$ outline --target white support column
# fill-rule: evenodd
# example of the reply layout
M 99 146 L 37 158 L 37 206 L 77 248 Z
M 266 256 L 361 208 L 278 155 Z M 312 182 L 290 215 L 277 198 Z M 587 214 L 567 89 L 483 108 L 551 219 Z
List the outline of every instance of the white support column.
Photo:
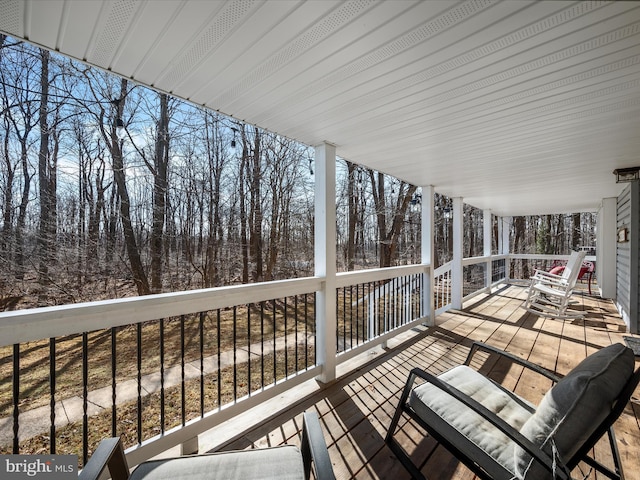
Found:
M 511 217 L 499 217 L 498 222 L 498 235 L 499 233 L 498 244 L 499 254 L 507 255 L 509 254 L 510 246 L 509 237 L 510 233 Z M 505 261 L 505 277 L 508 282 L 510 278 L 510 262 L 507 258 Z
M 616 242 L 617 206 L 617 198 L 612 197 L 603 199 L 597 215 L 597 226 L 596 231 L 597 235 L 596 248 L 596 275 L 599 291 L 602 298 L 611 299 L 616 299 L 616 276 L 617 246 Z
M 491 210 L 487 209 L 483 211 L 483 256 L 487 257 L 491 257 L 492 253 L 492 219 Z M 489 259 L 485 264 L 485 288 L 490 289 L 492 282 L 492 261 Z
M 428 316 L 427 324 L 431 326 L 435 325 L 435 304 L 433 291 L 435 283 L 434 279 L 435 261 L 434 234 L 435 200 L 435 191 L 433 186 L 422 186 L 422 193 L 421 216 L 421 264 L 430 266 L 428 273 L 424 274 L 424 290 L 422 298 L 422 310 L 423 314 Z
M 316 350 L 318 364 L 322 366 L 322 372 L 317 379 L 324 383 L 328 383 L 336 379 L 336 353 L 337 349 L 336 338 L 336 209 L 335 201 L 336 181 L 336 147 L 326 143 L 315 147 L 315 220 L 314 229 L 315 265 L 315 275 L 324 279 L 322 290 L 317 292 L 316 309 L 316 335 L 317 339 Z
M 460 196 L 453 199 L 453 244 L 451 300 L 453 309 L 462 309 L 463 285 L 463 268 L 462 264 L 463 254 L 463 200 Z

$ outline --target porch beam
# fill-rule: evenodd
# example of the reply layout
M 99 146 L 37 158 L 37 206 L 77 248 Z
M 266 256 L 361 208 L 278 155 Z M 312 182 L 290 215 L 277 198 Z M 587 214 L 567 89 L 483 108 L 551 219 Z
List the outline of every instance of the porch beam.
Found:
M 317 378 L 320 382 L 328 383 L 336 379 L 336 354 L 337 350 L 336 329 L 336 205 L 336 149 L 334 145 L 325 143 L 315 147 L 315 212 L 314 235 L 315 261 L 315 275 L 323 280 L 321 288 L 317 293 L 316 306 L 316 346 L 317 362 L 321 369 L 321 373 Z
M 421 231 L 421 264 L 430 266 L 424 274 L 424 293 L 422 297 L 422 314 L 428 316 L 428 325 L 432 326 L 435 325 L 435 301 L 433 291 L 433 287 L 435 283 L 434 275 L 435 255 L 434 241 L 435 209 L 435 191 L 434 186 L 422 186 Z
M 453 249 L 452 268 L 451 277 L 452 275 L 451 298 L 452 308 L 457 309 L 462 309 L 463 287 L 463 266 L 462 262 L 463 258 L 463 201 L 462 197 L 456 197 L 452 199 L 453 203 Z

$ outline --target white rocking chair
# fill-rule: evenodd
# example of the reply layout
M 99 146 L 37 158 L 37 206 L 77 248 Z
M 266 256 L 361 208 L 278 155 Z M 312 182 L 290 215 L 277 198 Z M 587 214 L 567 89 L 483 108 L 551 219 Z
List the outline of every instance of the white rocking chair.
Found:
M 573 293 L 586 252 L 572 252 L 570 257 L 561 275 L 555 275 L 551 273 L 537 270 L 531 278 L 531 283 L 528 289 L 528 295 L 523 305 L 524 310 L 540 315 L 563 319 L 584 317 L 581 313 L 568 311 Z

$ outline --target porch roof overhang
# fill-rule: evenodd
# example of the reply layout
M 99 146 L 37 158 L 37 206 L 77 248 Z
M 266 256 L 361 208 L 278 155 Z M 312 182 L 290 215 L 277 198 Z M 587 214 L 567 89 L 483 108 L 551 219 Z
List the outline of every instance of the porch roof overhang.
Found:
M 507 1 L 331 0 L 315 1 L 289 0 L 103 0 L 0 0 L 0 31 L 163 91 L 313 146 L 326 141 L 336 145 L 338 156 L 419 185 L 433 185 L 436 191 L 503 216 L 596 210 L 602 198 L 618 196 L 624 185 L 616 184 L 613 169 L 640 165 L 640 2 Z

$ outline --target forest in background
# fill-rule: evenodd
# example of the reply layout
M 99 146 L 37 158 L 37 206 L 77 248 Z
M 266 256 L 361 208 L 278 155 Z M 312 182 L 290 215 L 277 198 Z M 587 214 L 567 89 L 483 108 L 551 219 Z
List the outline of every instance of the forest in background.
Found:
M 75 61 L 0 35 L 0 309 L 26 308 L 313 275 L 314 171 L 313 148 L 152 90 Z M 340 159 L 337 168 L 337 235 L 339 271 L 420 262 L 420 191 L 416 186 Z M 595 214 L 514 217 L 511 228 L 511 251 L 519 253 L 567 253 L 572 248 L 595 245 Z M 436 194 L 435 225 L 436 267 L 452 259 L 451 199 Z M 464 256 L 482 255 L 482 211 L 464 205 Z

